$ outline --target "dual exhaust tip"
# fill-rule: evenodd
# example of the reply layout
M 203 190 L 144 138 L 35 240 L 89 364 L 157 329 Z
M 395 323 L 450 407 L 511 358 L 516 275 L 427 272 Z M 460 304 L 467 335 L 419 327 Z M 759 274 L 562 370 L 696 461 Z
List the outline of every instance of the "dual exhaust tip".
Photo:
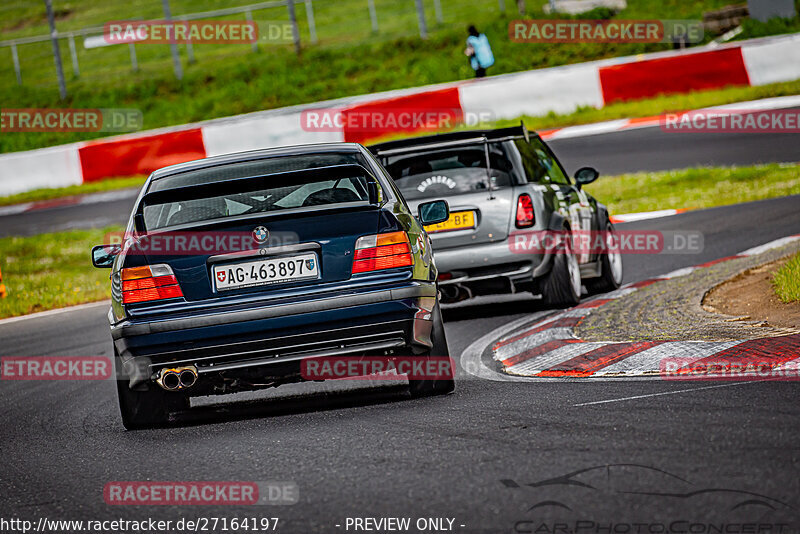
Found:
M 156 383 L 165 390 L 170 391 L 176 391 L 190 388 L 196 383 L 198 376 L 197 369 L 193 366 L 173 368 L 166 368 L 159 371 Z

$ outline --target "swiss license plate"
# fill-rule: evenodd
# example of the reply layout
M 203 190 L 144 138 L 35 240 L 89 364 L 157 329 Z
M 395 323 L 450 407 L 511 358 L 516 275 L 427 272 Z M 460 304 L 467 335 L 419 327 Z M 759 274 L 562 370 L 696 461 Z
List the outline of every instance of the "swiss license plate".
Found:
M 316 253 L 311 252 L 298 255 L 236 263 L 213 265 L 212 270 L 212 275 L 217 290 L 227 290 L 245 287 L 319 278 L 319 267 Z
M 433 233 L 469 229 L 474 228 L 476 219 L 474 211 L 461 211 L 451 213 L 448 219 L 444 222 L 433 225 L 429 225 L 425 226 L 425 230 L 429 233 Z

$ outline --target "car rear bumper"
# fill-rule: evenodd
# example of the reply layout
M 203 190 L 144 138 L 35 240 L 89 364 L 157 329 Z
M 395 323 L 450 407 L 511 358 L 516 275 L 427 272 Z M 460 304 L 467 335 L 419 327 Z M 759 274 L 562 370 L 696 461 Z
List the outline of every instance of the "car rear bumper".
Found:
M 140 321 L 124 321 L 111 327 L 115 348 L 123 366 L 122 371 L 130 380 L 131 387 L 153 379 L 162 368 L 192 365 L 196 368 L 201 382 L 204 375 L 239 371 L 264 367 L 290 369 L 299 367 L 286 364 L 309 358 L 343 355 L 371 355 L 420 353 L 431 347 L 432 312 L 436 301 L 436 284 L 427 282 L 414 281 L 380 289 L 366 289 L 356 292 L 297 302 L 257 306 L 243 309 L 171 319 Z
M 458 285 L 478 289 L 482 287 L 498 289 L 490 292 L 502 292 L 503 288 L 513 290 L 514 286 L 531 282 L 534 278 L 545 275 L 550 265 L 550 256 L 540 254 L 521 254 L 512 252 L 507 239 L 499 242 L 477 245 L 471 245 L 434 251 L 435 261 L 440 274 L 447 273 L 452 277 L 448 279 L 440 279 L 440 285 L 444 288 L 450 285 Z

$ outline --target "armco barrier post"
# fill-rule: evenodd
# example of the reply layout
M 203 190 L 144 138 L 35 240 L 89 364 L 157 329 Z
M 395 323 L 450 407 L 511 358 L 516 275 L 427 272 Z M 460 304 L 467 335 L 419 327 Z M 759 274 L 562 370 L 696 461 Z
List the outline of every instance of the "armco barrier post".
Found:
M 0 271 L 0 298 L 4 298 L 7 296 L 7 292 L 6 287 L 3 283 L 2 280 L 2 274 Z
M 415 0 L 416 7 L 418 19 L 420 37 L 427 40 L 428 36 L 427 26 L 425 18 L 424 8 L 422 0 Z
M 300 55 L 301 51 L 300 36 L 296 15 L 294 0 L 288 0 L 286 1 L 289 16 L 292 26 L 292 30 L 294 46 L 296 54 Z
M 371 22 L 372 30 L 373 33 L 378 33 L 379 29 L 377 15 L 374 0 L 368 0 L 368 5 Z

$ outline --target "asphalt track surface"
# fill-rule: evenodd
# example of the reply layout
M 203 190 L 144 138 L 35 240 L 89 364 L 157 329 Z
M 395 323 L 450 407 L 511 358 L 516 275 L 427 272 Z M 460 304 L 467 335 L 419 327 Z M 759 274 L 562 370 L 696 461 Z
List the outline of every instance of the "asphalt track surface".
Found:
M 774 162 L 800 162 L 800 144 L 792 133 L 761 133 L 757 134 L 664 132 L 658 126 L 618 132 L 552 141 L 550 144 L 570 174 L 582 166 L 595 166 L 603 175 L 640 171 L 652 171 L 701 166 L 732 165 L 749 165 Z M 77 228 L 100 228 L 113 224 L 126 224 L 137 192 L 132 191 L 129 197 L 109 202 L 47 209 L 12 215 L 0 216 L 0 237 L 12 235 L 30 235 Z
M 671 525 L 675 532 L 688 532 L 689 521 L 700 534 L 717 525 L 733 525 L 733 533 L 746 521 L 769 526 L 759 532 L 795 532 L 785 525 L 800 519 L 800 385 L 796 382 L 722 382 L 675 383 L 658 380 L 578 382 L 560 381 L 513 383 L 480 379 L 461 373 L 454 395 L 410 401 L 403 386 L 364 390 L 309 384 L 299 397 L 300 387 L 271 390 L 254 399 L 197 407 L 195 420 L 181 427 L 133 432 L 122 429 L 112 382 L 0 382 L 0 451 L 0 518 L 46 519 L 170 519 L 209 517 L 279 517 L 278 532 L 347 532 L 347 518 L 394 517 L 454 519 L 454 532 L 552 532 L 558 523 L 567 522 L 572 532 L 604 534 L 665 531 L 657 525 Z M 693 255 L 632 255 L 625 258 L 626 283 L 732 254 L 787 235 L 800 233 L 800 197 L 796 196 L 686 213 L 678 216 L 622 225 L 624 229 L 698 230 L 705 233 L 704 251 Z M 107 481 L 158 481 L 296 481 L 301 501 L 293 506 L 108 506 L 102 496 Z M 51 315 L 0 324 L 0 356 L 69 355 L 110 355 L 111 345 L 105 316 L 108 305 L 102 304 Z M 522 316 L 543 311 L 535 299 L 523 295 L 460 303 L 444 310 L 451 355 L 458 357 L 474 340 Z M 534 484 L 582 470 L 586 472 L 548 484 Z

